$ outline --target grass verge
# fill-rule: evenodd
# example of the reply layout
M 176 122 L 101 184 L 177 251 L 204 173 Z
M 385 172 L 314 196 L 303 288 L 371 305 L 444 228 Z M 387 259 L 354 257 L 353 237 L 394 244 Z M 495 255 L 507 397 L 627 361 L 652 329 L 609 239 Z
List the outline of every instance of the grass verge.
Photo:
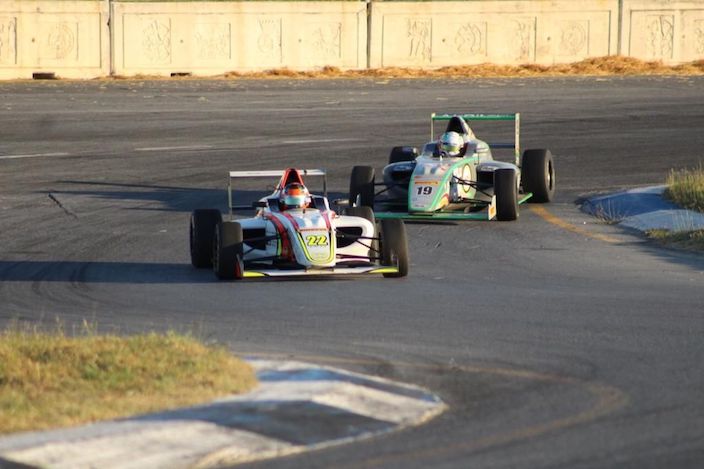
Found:
M 704 230 L 686 231 L 678 231 L 674 232 L 666 230 L 657 229 L 659 230 L 651 230 L 646 233 L 648 237 L 665 246 L 691 251 L 704 251 Z
M 667 186 L 664 193 L 665 198 L 682 207 L 699 212 L 704 212 L 704 166 L 700 165 L 695 169 L 672 170 L 668 176 L 666 182 Z M 692 251 L 704 251 L 704 230 L 681 230 L 673 231 L 657 229 L 659 230 L 651 230 L 646 233 L 648 237 L 665 246 Z
M 172 333 L 160 335 L 154 333 L 125 337 L 89 334 L 79 337 L 67 337 L 62 332 L 46 333 L 10 328 L 0 334 L 0 433 L 63 427 L 203 403 L 219 396 L 244 392 L 251 389 L 256 383 L 254 372 L 247 364 L 233 356 L 224 348 L 207 346 L 191 337 Z
M 667 178 L 667 187 L 664 194 L 666 198 L 683 207 L 700 212 L 704 212 L 704 167 L 700 164 L 698 168 L 675 171 L 671 171 Z

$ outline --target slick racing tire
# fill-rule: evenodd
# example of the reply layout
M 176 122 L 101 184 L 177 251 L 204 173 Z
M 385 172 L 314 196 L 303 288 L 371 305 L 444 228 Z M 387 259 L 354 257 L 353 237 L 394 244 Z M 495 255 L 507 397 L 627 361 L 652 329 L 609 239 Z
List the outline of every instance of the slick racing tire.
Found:
M 413 147 L 402 146 L 392 147 L 389 157 L 388 164 L 391 164 L 399 162 L 414 161 L 418 155 L 417 149 Z
M 373 167 L 367 166 L 354 166 L 351 175 L 350 179 L 349 202 L 350 206 L 364 206 L 373 208 L 375 195 L 374 182 L 375 176 Z
M 212 266 L 212 262 L 213 244 L 215 229 L 222 219 L 220 211 L 216 209 L 196 209 L 191 213 L 189 233 L 191 264 L 197 268 L 207 268 Z
M 533 193 L 532 197 L 527 201 L 531 203 L 547 203 L 553 200 L 555 192 L 555 173 L 552 154 L 549 150 L 543 149 L 529 149 L 524 152 L 522 157 L 521 180 L 523 191 Z
M 409 267 L 409 260 L 407 239 L 405 227 L 403 221 L 396 219 L 382 219 L 380 226 L 381 260 L 381 264 L 385 266 L 393 266 L 398 267 L 399 272 L 389 273 L 384 273 L 383 277 L 404 277 L 408 275 Z
M 243 233 L 241 225 L 236 222 L 220 222 L 215 232 L 215 236 L 213 246 L 213 270 L 217 277 L 222 280 L 242 279 L 243 275 L 242 246 L 243 238 Z
M 496 198 L 496 216 L 498 221 L 509 221 L 516 220 L 519 214 L 518 207 L 517 172 L 513 169 L 509 168 L 495 169 L 494 176 L 494 191 Z
M 376 227 L 376 222 L 373 210 L 371 208 L 364 206 L 359 207 L 348 207 L 343 211 L 343 215 L 365 218 L 372 223 L 372 225 Z M 378 235 L 376 239 L 371 240 L 367 239 L 361 240 L 357 238 L 357 242 L 370 246 L 369 255 L 370 259 L 379 258 Z

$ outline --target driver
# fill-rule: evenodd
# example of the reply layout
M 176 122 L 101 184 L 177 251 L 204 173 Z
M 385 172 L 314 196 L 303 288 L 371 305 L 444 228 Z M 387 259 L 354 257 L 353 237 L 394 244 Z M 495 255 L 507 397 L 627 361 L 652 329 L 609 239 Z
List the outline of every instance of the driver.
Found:
M 289 183 L 283 190 L 280 195 L 280 205 L 282 210 L 295 209 L 303 209 L 309 207 L 311 200 L 310 194 L 305 186 L 299 183 Z
M 439 142 L 439 146 L 440 154 L 444 156 L 453 157 L 457 157 L 461 156 L 461 152 L 465 144 L 464 140 L 460 134 L 451 130 L 450 132 L 445 132 L 441 137 Z

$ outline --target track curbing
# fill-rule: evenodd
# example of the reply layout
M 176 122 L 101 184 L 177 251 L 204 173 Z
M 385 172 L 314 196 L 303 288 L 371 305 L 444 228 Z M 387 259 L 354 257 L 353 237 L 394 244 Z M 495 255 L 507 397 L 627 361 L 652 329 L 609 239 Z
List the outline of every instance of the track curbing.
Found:
M 422 388 L 377 377 L 302 362 L 249 359 L 249 363 L 255 368 L 260 384 L 250 393 L 222 398 L 208 404 L 72 428 L 10 435 L 0 438 L 0 466 L 16 464 L 32 467 L 67 468 L 93 467 L 112 468 L 207 468 L 293 454 L 360 440 L 423 423 L 442 413 L 447 407 L 437 396 Z

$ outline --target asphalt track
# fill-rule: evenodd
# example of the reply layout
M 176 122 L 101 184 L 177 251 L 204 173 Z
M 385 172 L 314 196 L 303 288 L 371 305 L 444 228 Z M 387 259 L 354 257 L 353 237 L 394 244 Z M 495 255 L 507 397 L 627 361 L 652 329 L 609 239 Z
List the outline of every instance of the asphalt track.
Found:
M 704 144 L 704 78 L 551 78 L 547 79 L 296 81 L 125 81 L 1 83 L 0 94 L 0 325 L 16 319 L 74 331 L 86 320 L 105 332 L 192 331 L 205 339 L 222 342 L 241 355 L 291 358 L 338 366 L 424 386 L 436 392 L 451 408 L 424 426 L 369 441 L 251 465 L 255 467 L 434 468 L 701 467 L 704 462 L 704 257 L 657 248 L 637 236 L 579 213 L 574 201 L 591 193 L 662 183 L 668 169 L 699 164 Z M 321 167 L 329 170 L 332 195 L 346 193 L 349 168 L 356 163 L 382 167 L 393 144 L 420 144 L 428 138 L 428 116 L 432 112 L 521 112 L 523 147 L 548 147 L 554 152 L 559 194 L 555 204 L 523 207 L 517 223 L 410 224 L 411 276 L 401 280 L 374 278 L 306 281 L 219 283 L 210 272 L 192 270 L 187 255 L 188 212 L 197 207 L 224 207 L 227 170 Z M 489 140 L 511 130 L 476 126 L 477 134 Z M 242 196 L 255 196 L 254 187 L 243 187 Z

